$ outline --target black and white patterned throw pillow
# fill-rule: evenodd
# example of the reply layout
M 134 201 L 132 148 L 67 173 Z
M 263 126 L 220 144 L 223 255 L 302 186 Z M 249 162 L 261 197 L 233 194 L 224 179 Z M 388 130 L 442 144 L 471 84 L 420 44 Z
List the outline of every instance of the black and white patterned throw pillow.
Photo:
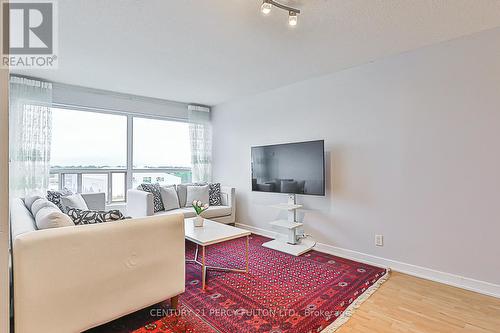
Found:
M 70 190 L 65 188 L 63 190 L 59 191 L 52 191 L 48 190 L 47 193 L 47 200 L 53 203 L 63 212 L 65 211 L 61 198 L 64 196 L 68 196 L 73 194 L 74 193 Z
M 123 220 L 127 218 L 118 210 L 103 211 L 89 210 L 82 210 L 75 208 L 69 208 L 67 214 L 73 221 L 76 225 L 93 224 L 114 221 Z
M 221 198 L 221 184 L 219 183 L 212 183 L 210 184 L 209 185 L 209 205 L 212 206 L 218 206 L 222 205 Z
M 140 184 L 140 189 L 146 192 L 149 192 L 153 194 L 154 202 L 154 213 L 165 210 L 161 196 L 160 185 L 158 184 Z

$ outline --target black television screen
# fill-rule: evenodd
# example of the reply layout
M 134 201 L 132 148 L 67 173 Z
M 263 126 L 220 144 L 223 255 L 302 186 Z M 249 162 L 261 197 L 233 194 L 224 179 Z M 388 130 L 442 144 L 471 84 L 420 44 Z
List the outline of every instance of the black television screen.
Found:
M 324 140 L 313 141 L 252 147 L 251 151 L 252 175 L 252 191 L 294 194 L 319 195 L 321 196 L 325 195 L 324 164 Z

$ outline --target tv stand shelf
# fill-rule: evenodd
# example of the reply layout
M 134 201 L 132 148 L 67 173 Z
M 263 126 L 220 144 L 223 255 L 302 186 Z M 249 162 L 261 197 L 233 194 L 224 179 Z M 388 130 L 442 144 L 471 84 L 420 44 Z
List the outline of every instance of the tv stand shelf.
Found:
M 278 220 L 270 222 L 270 225 L 281 228 L 288 229 L 295 229 L 299 227 L 303 226 L 303 223 L 293 222 L 291 222 L 287 220 Z
M 303 207 L 302 205 L 286 203 L 281 204 L 271 205 L 270 207 L 277 209 L 284 210 L 292 211 L 293 210 L 299 209 Z
M 263 244 L 264 247 L 268 248 L 289 254 L 296 256 L 299 256 L 307 252 L 312 249 L 316 245 L 315 241 L 308 239 L 302 239 L 299 243 L 295 244 L 290 244 L 285 241 L 278 239 L 276 239 L 269 242 Z

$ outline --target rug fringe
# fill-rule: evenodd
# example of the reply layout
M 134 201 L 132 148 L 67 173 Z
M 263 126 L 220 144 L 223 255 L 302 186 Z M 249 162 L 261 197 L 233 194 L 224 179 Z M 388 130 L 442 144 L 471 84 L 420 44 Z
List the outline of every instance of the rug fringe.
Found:
M 390 275 L 390 270 L 388 267 L 385 274 L 381 277 L 360 296 L 352 303 L 345 310 L 340 317 L 339 317 L 332 323 L 320 332 L 323 333 L 332 333 L 336 331 L 351 318 L 357 308 L 358 308 L 373 294 L 378 290 L 383 283 L 389 279 Z

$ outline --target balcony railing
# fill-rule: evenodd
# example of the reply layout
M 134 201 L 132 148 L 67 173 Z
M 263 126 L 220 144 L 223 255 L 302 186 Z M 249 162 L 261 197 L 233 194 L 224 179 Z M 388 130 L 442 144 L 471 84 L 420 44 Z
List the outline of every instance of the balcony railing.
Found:
M 129 171 L 125 169 L 70 168 L 51 168 L 50 175 L 49 188 L 53 190 L 59 190 L 66 188 L 78 193 L 104 192 L 106 195 L 106 202 L 109 204 L 127 201 L 126 194 L 128 188 L 134 188 L 143 183 L 157 183 L 164 185 L 186 183 L 191 181 L 191 168 L 158 168 L 136 169 Z

